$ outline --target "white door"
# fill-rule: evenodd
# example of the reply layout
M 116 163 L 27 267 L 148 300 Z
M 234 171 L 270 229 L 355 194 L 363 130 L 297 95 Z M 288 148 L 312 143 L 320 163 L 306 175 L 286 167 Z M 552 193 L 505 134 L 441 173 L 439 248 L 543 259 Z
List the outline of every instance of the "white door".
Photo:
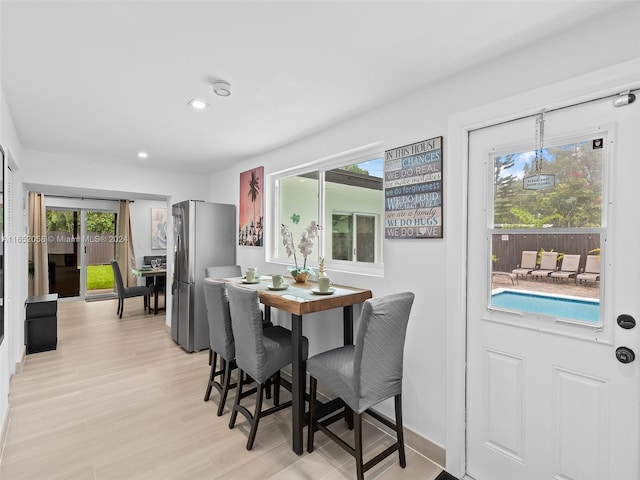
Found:
M 640 433 L 640 325 L 626 330 L 616 320 L 623 313 L 640 322 L 640 218 L 638 214 L 640 177 L 639 139 L 640 125 L 640 101 L 617 109 L 609 98 L 545 114 L 544 146 L 568 146 L 576 158 L 575 169 L 557 177 L 563 180 L 543 191 L 539 215 L 531 217 L 512 207 L 521 207 L 520 201 L 531 192 L 511 192 L 495 202 L 496 206 L 519 219 L 495 229 L 496 210 L 494 206 L 495 158 L 501 154 L 531 151 L 536 143 L 536 118 L 528 118 L 470 133 L 467 355 L 467 476 L 477 480 L 635 480 L 639 479 Z M 491 270 L 509 271 L 517 265 L 504 263 L 507 257 L 520 259 L 521 251 L 508 250 L 534 238 L 548 251 L 581 255 L 581 266 L 585 263 L 587 251 L 568 251 L 589 248 L 588 241 L 600 243 L 601 283 L 575 285 L 575 279 L 520 279 L 513 287 L 507 275 L 491 275 Z M 527 306 L 496 307 L 491 295 L 497 284 L 507 290 L 522 289 L 546 290 L 550 296 L 574 297 L 579 290 L 600 298 L 600 314 L 590 320 L 568 318 L 564 313 L 533 313 Z M 595 201 L 593 195 L 560 193 L 572 181 L 594 181 L 580 164 L 580 149 L 586 146 L 602 156 L 602 200 Z M 567 216 L 577 215 L 560 204 L 560 198 L 582 208 L 602 206 L 598 223 Z M 619 362 L 615 351 L 626 346 L 639 357 L 630 363 Z M 550 205 L 555 202 L 562 218 L 549 214 Z M 524 183 L 518 175 L 512 187 L 522 189 Z M 549 173 L 549 164 L 542 162 L 542 174 Z M 566 237 L 581 239 L 567 243 Z M 553 241 L 564 244 L 553 249 Z

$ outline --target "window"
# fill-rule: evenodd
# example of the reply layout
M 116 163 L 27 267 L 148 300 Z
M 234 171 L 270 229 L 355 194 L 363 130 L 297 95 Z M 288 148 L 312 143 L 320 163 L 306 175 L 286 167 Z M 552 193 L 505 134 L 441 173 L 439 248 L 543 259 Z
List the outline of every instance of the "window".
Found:
M 384 212 L 383 170 L 384 166 L 382 151 L 377 150 L 365 155 L 344 155 L 329 161 L 322 161 L 296 171 L 273 175 L 276 199 L 272 256 L 271 260 L 289 264 L 294 260 L 287 257 L 280 234 L 280 225 L 285 224 L 291 232 L 296 247 L 303 232 L 313 220 L 319 224 L 318 237 L 311 254 L 307 259 L 307 266 L 317 266 L 319 259 L 323 257 L 328 268 L 356 271 L 382 269 L 382 241 L 383 235 L 382 220 Z M 303 261 L 300 252 L 296 248 L 296 256 L 299 264 Z
M 600 282 L 599 267 L 601 238 L 605 238 L 605 226 L 603 177 L 605 142 L 602 137 L 590 137 L 533 152 L 523 152 L 494 155 L 492 159 L 493 173 L 493 218 L 490 239 L 492 270 L 491 306 L 511 310 L 522 311 L 600 326 Z M 533 261 L 533 265 L 525 265 L 527 256 Z M 511 279 L 507 273 L 516 272 L 517 278 Z

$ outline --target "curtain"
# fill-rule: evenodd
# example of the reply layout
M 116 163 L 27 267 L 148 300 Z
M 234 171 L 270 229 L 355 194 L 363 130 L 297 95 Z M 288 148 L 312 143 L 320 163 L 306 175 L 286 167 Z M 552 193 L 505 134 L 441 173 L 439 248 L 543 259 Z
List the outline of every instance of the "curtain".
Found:
M 47 244 L 45 240 L 47 237 L 45 196 L 39 193 L 29 192 L 28 203 L 28 224 L 29 230 L 28 255 L 30 280 L 29 285 L 29 296 L 35 296 L 44 295 L 49 293 Z
M 130 218 L 130 201 L 126 200 L 120 200 L 116 229 L 116 257 L 122 274 L 124 287 L 137 286 L 137 277 L 131 272 L 135 265 L 135 257 L 133 245 Z

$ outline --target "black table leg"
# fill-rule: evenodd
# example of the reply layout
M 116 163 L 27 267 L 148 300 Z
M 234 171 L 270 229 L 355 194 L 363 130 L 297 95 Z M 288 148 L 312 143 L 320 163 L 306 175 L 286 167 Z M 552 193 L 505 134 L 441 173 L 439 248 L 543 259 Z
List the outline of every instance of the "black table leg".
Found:
M 353 345 L 353 306 L 344 306 L 343 309 L 343 335 L 344 345 Z
M 158 293 L 157 280 L 157 276 L 153 276 L 154 284 L 154 315 L 158 315 Z
M 302 316 L 291 314 L 292 326 L 292 347 L 293 351 L 292 368 L 292 437 L 293 449 L 296 454 L 301 455 L 303 451 L 303 435 L 305 408 L 304 399 L 304 395 L 306 380 L 306 362 L 302 357 L 303 350 L 302 333 Z
M 353 305 L 343 307 L 343 337 L 344 345 L 353 345 Z M 347 423 L 349 429 L 352 430 L 354 426 L 353 423 L 353 413 L 350 408 L 345 405 L 345 416 L 344 418 Z

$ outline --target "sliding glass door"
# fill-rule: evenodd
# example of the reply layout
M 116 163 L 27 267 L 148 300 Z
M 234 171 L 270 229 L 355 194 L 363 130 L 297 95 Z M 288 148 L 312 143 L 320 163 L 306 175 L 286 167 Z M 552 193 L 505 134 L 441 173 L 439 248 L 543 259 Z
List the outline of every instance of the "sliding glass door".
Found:
M 115 258 L 115 238 L 116 212 L 94 211 L 82 210 L 82 225 L 83 239 L 81 257 L 81 293 L 85 298 L 92 297 L 112 296 L 114 292 L 114 279 L 110 260 Z
M 81 297 L 86 298 L 106 296 L 114 296 L 114 283 L 110 260 L 115 258 L 115 230 L 116 212 L 66 208 L 47 208 L 47 243 L 49 270 L 49 292 L 58 294 L 60 298 L 71 297 Z

